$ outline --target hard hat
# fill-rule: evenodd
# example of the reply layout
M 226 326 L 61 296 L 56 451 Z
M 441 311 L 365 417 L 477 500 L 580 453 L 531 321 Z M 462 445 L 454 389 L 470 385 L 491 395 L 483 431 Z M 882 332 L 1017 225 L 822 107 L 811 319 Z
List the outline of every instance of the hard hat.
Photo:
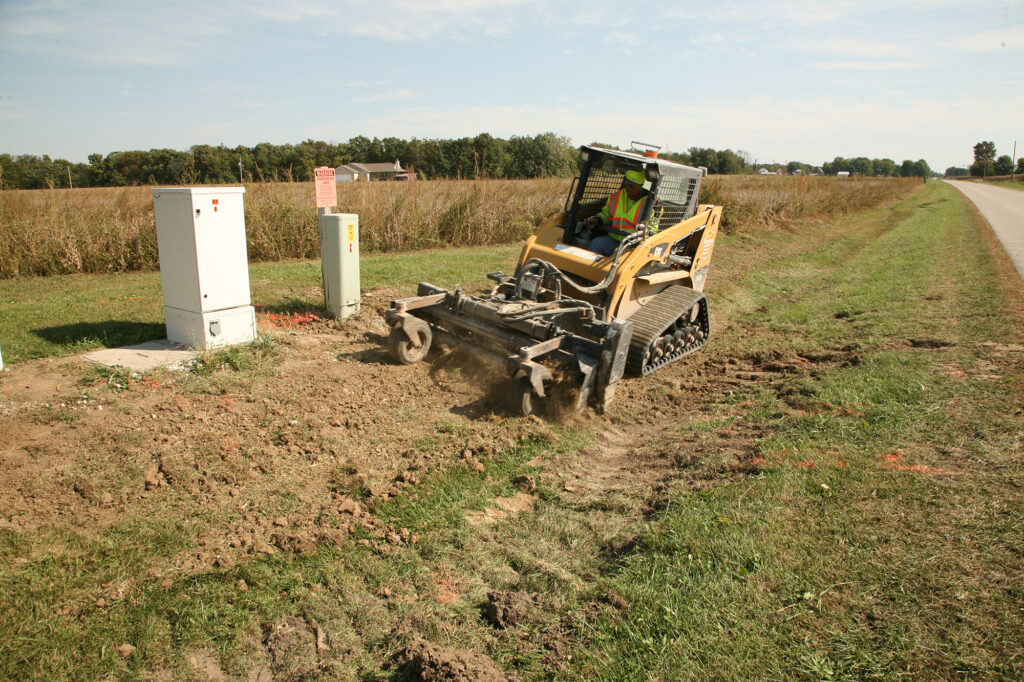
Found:
M 643 172 L 636 170 L 630 170 L 625 173 L 625 179 L 628 181 L 638 185 L 644 185 L 645 179 Z

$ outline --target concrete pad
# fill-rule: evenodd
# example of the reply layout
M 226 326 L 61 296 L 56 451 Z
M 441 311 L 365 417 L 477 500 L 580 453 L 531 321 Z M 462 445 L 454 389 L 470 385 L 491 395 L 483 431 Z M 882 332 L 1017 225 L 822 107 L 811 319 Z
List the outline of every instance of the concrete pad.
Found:
M 187 346 L 174 343 L 166 339 L 162 339 L 119 348 L 99 350 L 83 354 L 84 359 L 108 366 L 121 366 L 131 370 L 141 372 L 150 370 L 160 367 L 179 366 L 196 358 L 199 352 Z

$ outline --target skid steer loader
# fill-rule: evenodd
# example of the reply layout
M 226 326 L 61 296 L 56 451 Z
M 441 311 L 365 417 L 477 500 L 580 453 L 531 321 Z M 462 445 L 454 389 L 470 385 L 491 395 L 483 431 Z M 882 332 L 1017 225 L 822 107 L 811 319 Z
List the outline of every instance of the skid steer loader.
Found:
M 612 401 L 616 385 L 626 372 L 643 377 L 702 347 L 709 334 L 708 305 L 703 290 L 723 208 L 697 204 L 703 170 L 657 158 L 657 147 L 635 142 L 632 151 L 621 151 L 589 146 L 580 147 L 581 171 L 569 190 L 564 209 L 547 220 L 525 243 L 514 276 L 495 271 L 487 276 L 496 283 L 489 295 L 470 295 L 458 287 L 450 291 L 421 281 L 416 296 L 393 301 L 385 317 L 392 329 L 388 341 L 390 356 L 400 364 L 413 364 L 426 357 L 435 331 L 500 355 L 511 379 L 509 399 L 513 410 L 526 415 L 538 411 L 555 377 L 578 385 L 573 407 L 581 412 L 590 404 L 603 411 Z M 621 188 L 627 171 L 642 171 L 647 198 L 636 219 L 637 230 L 607 230 L 622 238 L 616 251 L 608 257 L 589 251 L 591 217 L 599 213 L 611 195 Z

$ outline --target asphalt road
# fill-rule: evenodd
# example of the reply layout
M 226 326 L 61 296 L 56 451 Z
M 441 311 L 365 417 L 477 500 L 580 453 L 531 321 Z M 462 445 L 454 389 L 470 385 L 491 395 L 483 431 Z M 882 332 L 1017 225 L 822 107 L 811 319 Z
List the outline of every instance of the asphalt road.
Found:
M 949 182 L 968 197 L 989 222 L 994 232 L 1005 248 L 1019 273 L 1024 279 L 1024 191 L 977 182 L 961 182 Z

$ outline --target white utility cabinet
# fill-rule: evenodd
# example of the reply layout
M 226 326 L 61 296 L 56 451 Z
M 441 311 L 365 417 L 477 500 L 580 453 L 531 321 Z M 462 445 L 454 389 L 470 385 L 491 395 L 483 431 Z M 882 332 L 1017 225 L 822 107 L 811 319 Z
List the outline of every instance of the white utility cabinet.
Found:
M 209 188 L 153 188 L 154 208 L 168 340 L 206 350 L 256 340 L 255 312 L 251 305 L 244 220 L 243 187 L 213 187 Z
M 344 214 L 324 213 L 319 216 L 321 247 L 322 269 L 325 298 L 325 305 L 329 314 L 336 319 L 344 320 L 360 311 L 361 303 L 360 280 L 358 214 Z

